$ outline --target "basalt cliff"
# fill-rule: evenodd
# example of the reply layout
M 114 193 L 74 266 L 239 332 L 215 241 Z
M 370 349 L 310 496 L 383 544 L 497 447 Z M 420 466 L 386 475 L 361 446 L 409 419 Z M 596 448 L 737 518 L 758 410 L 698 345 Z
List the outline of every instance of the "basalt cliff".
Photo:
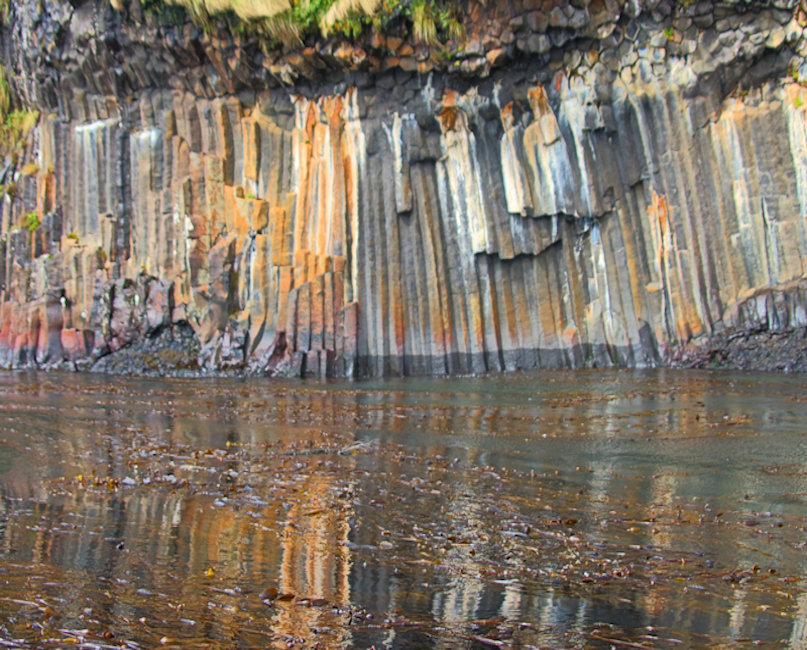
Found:
M 38 121 L 0 171 L 0 367 L 36 366 L 152 373 L 213 372 L 334 377 L 453 373 L 564 367 L 694 365 L 807 370 L 807 83 L 805 11 L 795 0 L 513 0 L 463 3 L 465 34 L 461 42 L 431 47 L 405 33 L 368 33 L 351 42 L 337 37 L 308 40 L 296 47 L 267 48 L 253 38 L 165 20 L 134 2 L 25 0 L 10 4 L 2 29 L 2 56 L 14 106 L 38 111 Z

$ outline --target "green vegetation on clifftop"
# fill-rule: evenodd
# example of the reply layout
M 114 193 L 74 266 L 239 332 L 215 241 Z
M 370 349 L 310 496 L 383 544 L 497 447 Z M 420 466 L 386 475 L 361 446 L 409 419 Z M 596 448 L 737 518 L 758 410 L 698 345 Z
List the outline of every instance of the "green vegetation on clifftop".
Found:
M 231 29 L 257 35 L 270 41 L 289 45 L 300 44 L 308 36 L 327 36 L 337 34 L 350 38 L 358 38 L 370 27 L 380 32 L 399 24 L 412 33 L 415 39 L 432 44 L 448 39 L 459 40 L 464 34 L 460 4 L 454 0 L 139 0 L 145 9 L 157 13 L 166 13 L 182 6 L 195 23 L 210 32 L 220 19 Z M 116 9 L 122 9 L 121 0 L 109 0 Z

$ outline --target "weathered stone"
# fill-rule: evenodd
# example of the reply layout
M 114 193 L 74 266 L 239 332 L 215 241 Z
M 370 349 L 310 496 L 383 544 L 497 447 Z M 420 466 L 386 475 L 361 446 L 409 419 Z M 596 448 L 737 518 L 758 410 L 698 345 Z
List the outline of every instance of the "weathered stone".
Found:
M 472 76 L 486 76 L 486 72 L 488 68 L 487 58 L 483 57 L 476 57 L 478 58 L 464 59 L 461 64 L 460 69 L 463 75 L 471 77 Z
M 418 70 L 419 62 L 413 57 L 403 57 L 398 60 L 398 66 L 403 70 L 407 72 L 414 72 Z
M 552 48 L 548 37 L 543 34 L 534 34 L 527 38 L 523 47 L 524 51 L 534 54 L 539 54 L 547 52 Z
M 600 54 L 600 61 L 610 70 L 615 72 L 619 70 L 621 66 L 618 52 L 614 50 L 608 50 Z
M 587 25 L 589 21 L 589 17 L 587 11 L 582 9 L 578 9 L 573 12 L 569 18 L 568 24 L 570 28 L 577 29 L 582 29 Z
M 521 15 L 518 15 L 511 17 L 508 24 L 511 31 L 518 32 L 523 26 L 524 28 L 525 21 L 524 17 Z
M 563 10 L 561 6 L 555 6 L 550 12 L 548 19 L 548 24 L 553 27 L 566 27 L 570 24 L 568 18 Z
M 549 25 L 549 17 L 541 11 L 533 11 L 526 15 L 527 25 L 529 30 L 535 33 L 544 33 Z
M 501 65 L 506 62 L 507 58 L 507 52 L 502 47 L 497 49 L 491 50 L 487 53 L 486 57 L 488 64 L 492 67 L 497 67 Z
M 616 23 L 608 23 L 600 26 L 597 30 L 597 38 L 601 39 L 605 39 L 613 34 L 616 28 Z
M 467 43 L 463 49 L 462 54 L 466 57 L 478 57 L 485 54 L 485 50 L 480 39 L 472 39 Z
M 779 49 L 785 40 L 786 33 L 784 27 L 778 26 L 771 30 L 765 42 L 766 47 L 770 49 Z
M 565 45 L 571 38 L 571 36 L 569 32 L 563 29 L 554 29 L 549 31 L 551 44 L 556 47 L 559 48 Z
M 145 334 L 151 335 L 171 322 L 171 311 L 169 305 L 169 294 L 171 287 L 169 281 L 155 279 L 148 284 L 148 291 L 145 310 Z

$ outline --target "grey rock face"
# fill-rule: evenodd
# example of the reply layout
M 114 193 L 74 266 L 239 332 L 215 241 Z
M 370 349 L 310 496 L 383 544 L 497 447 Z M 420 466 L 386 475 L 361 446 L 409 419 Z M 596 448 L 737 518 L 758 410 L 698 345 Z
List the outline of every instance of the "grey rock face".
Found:
M 353 376 L 613 365 L 650 366 L 670 363 L 750 365 L 752 340 L 772 369 L 803 370 L 807 313 L 807 92 L 801 84 L 804 45 L 790 0 L 773 9 L 766 3 L 653 5 L 666 22 L 656 25 L 640 3 L 592 12 L 582 3 L 542 12 L 528 2 L 516 16 L 491 3 L 468 12 L 495 25 L 487 36 L 468 23 L 469 47 L 445 63 L 399 39 L 356 46 L 317 43 L 283 57 L 246 42 L 203 35 L 191 27 L 140 23 L 98 1 L 76 6 L 45 2 L 49 15 L 38 20 L 30 3 L 16 4 L 4 34 L 4 59 L 16 72 L 16 93 L 43 114 L 17 164 L 5 166 L 0 182 L 15 185 L 0 205 L 0 366 L 92 367 L 115 372 L 193 373 L 212 372 Z M 22 225 L 33 210 L 42 222 L 32 231 Z

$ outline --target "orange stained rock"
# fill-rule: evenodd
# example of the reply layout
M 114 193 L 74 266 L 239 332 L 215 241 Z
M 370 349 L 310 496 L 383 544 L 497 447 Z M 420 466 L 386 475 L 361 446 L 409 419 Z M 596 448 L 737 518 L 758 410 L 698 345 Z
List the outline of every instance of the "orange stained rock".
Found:
M 268 205 L 265 201 L 258 199 L 249 200 L 252 208 L 250 217 L 252 230 L 257 231 L 264 231 L 268 226 L 268 214 L 269 210 Z
M 344 269 L 342 268 L 334 271 L 333 278 L 334 313 L 335 322 L 338 314 L 340 314 L 344 303 Z
M 552 347 L 559 347 L 559 342 L 562 338 L 562 316 L 560 308 L 549 291 L 550 286 L 548 282 L 544 285 L 546 289 L 546 293 L 540 296 L 538 305 L 528 305 L 521 285 L 517 285 L 517 294 L 519 302 L 519 310 L 522 314 L 522 327 L 526 328 L 532 319 L 527 315 L 534 309 L 537 313 L 537 319 L 544 342 Z
M 502 124 L 504 129 L 507 130 L 513 127 L 515 123 L 513 114 L 514 108 L 513 102 L 510 102 L 501 109 L 500 116 Z
M 579 333 L 577 327 L 569 327 L 562 332 L 562 336 L 563 340 L 567 347 L 572 347 L 578 344 L 579 340 Z
M 664 196 L 656 193 L 653 188 L 651 203 L 647 208 L 649 217 L 653 223 L 657 224 L 659 236 L 659 259 L 663 260 L 665 256 L 665 250 L 664 237 L 667 230 L 668 210 L 667 202 Z
M 287 210 L 281 207 L 275 206 L 270 209 L 269 214 L 269 222 L 271 230 L 271 242 L 272 264 L 278 266 L 290 266 L 292 263 L 292 243 L 293 233 L 290 227 Z
M 316 240 L 317 246 L 316 253 L 326 254 L 341 248 L 341 224 L 346 218 L 345 184 L 346 180 L 343 148 L 350 140 L 343 140 L 345 99 L 342 95 L 326 97 L 321 103 L 328 137 L 329 151 L 324 151 L 326 158 L 320 162 L 320 190 L 326 194 L 327 199 L 320 201 L 319 229 Z
M 343 198 L 344 204 L 344 217 L 346 221 L 349 220 L 351 207 L 357 205 L 357 198 L 354 194 L 354 180 L 352 170 L 353 161 L 362 153 L 353 151 L 348 145 L 351 141 L 345 136 L 344 129 L 341 138 L 341 168 L 344 181 L 343 186 L 344 194 Z M 340 237 L 340 244 L 342 244 Z
M 246 236 L 250 229 L 250 222 L 247 201 L 237 196 L 236 188 L 232 186 L 224 186 L 223 191 L 225 202 L 225 209 L 226 223 L 228 230 L 236 233 L 240 237 Z
M 453 106 L 444 106 L 438 114 L 442 129 L 444 133 L 450 131 L 456 130 L 457 126 L 457 120 L 460 119 L 460 126 L 463 122 L 461 109 Z
M 497 306 L 497 326 L 499 335 L 501 338 L 501 345 L 502 349 L 515 349 L 519 347 L 519 336 L 516 309 L 513 297 L 511 282 L 503 282 L 491 297 L 492 302 Z M 497 292 L 500 298 L 495 297 Z M 502 309 L 498 309 L 499 305 Z
M 686 259 L 689 246 L 684 242 L 677 242 L 675 229 L 671 227 L 671 210 L 666 198 L 653 190 L 651 205 L 647 207 L 649 216 L 656 229 L 656 235 L 658 239 L 658 268 L 664 272 L 664 282 L 674 305 L 676 305 L 674 323 L 677 339 L 686 341 L 703 331 L 703 324 L 695 298 L 697 286 L 693 285 L 695 281 L 687 270 L 690 262 Z
M 536 118 L 546 114 L 554 114 L 548 100 L 544 87 L 540 85 L 531 88 L 528 92 L 528 97 L 531 107 Z M 563 78 L 560 72 L 556 77 L 556 88 L 558 83 L 558 78 Z
M 457 120 L 460 119 L 462 124 L 463 112 L 456 104 L 459 94 L 455 91 L 449 89 L 444 92 L 442 100 L 442 106 L 439 110 L 437 116 L 440 121 L 443 132 L 455 130 Z
M 444 91 L 442 98 L 442 103 L 444 107 L 455 106 L 458 98 L 461 96 L 457 91 L 449 88 Z
M 470 296 L 471 324 L 470 322 L 471 333 L 471 345 L 473 351 L 482 351 L 485 347 L 485 322 L 483 316 L 483 308 L 481 298 L 479 292 L 472 292 Z
M 312 253 L 307 253 L 305 260 L 305 282 L 314 282 L 317 274 L 318 256 Z
M 331 125 L 339 125 L 340 123 L 344 108 L 344 95 L 330 95 L 323 98 L 320 103 L 321 105 L 321 109 L 327 123 Z
M 56 181 L 53 169 L 51 166 L 42 171 L 40 169 L 37 187 L 38 191 L 37 198 L 37 209 L 40 214 L 46 214 L 52 211 L 56 204 Z
M 294 286 L 299 287 L 307 281 L 306 272 L 306 261 L 309 254 L 307 251 L 296 251 L 294 255 L 294 263 L 293 268 Z
M 0 305 L 0 344 L 10 345 L 11 330 L 12 322 L 14 312 L 14 305 L 9 300 Z
M 261 147 L 261 135 L 259 123 L 255 118 L 244 118 L 243 125 L 244 159 L 243 161 L 245 178 L 258 182 L 261 161 L 260 157 Z
M 225 216 L 224 183 L 223 161 L 220 157 L 208 155 L 205 159 L 205 180 L 206 206 L 208 217 L 208 229 L 211 245 L 226 226 Z
M 295 245 L 307 247 L 317 253 L 328 253 L 331 245 L 331 235 L 334 221 L 341 221 L 344 215 L 345 175 L 338 164 L 344 158 L 340 153 L 342 146 L 342 118 L 344 99 L 340 96 L 330 96 L 316 102 L 300 99 L 298 103 L 307 102 L 303 118 L 301 137 L 296 138 L 301 150 L 298 155 L 299 165 L 299 189 L 296 206 Z

